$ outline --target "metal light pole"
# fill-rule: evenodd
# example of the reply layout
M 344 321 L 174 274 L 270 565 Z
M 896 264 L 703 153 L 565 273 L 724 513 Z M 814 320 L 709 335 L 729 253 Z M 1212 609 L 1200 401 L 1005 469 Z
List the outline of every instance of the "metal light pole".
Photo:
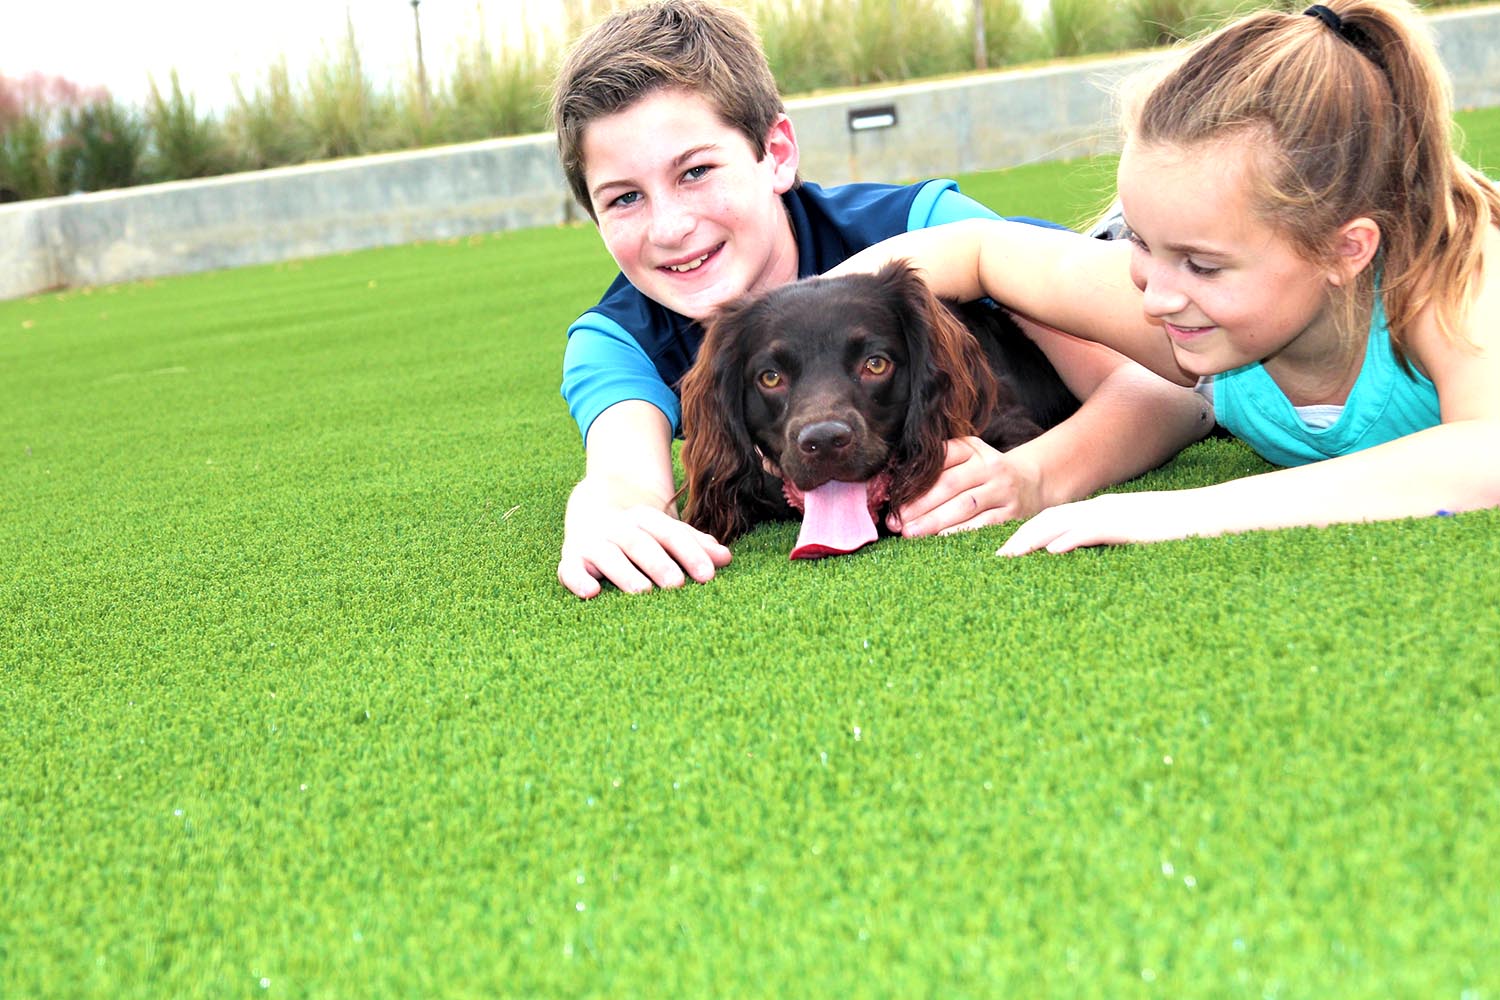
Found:
M 418 84 L 419 88 L 421 114 L 424 122 L 428 121 L 430 114 L 429 99 L 421 33 L 419 8 L 420 0 L 410 0 L 414 18 Z
M 975 69 L 982 70 L 987 69 L 987 45 L 985 23 L 985 9 L 984 0 L 973 0 L 972 8 L 974 25 L 974 61 Z

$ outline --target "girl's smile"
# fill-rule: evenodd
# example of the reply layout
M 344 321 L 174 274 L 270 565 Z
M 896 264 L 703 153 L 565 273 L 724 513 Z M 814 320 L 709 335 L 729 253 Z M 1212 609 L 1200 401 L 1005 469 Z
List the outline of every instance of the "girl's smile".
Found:
M 1202 336 L 1214 330 L 1213 326 L 1187 327 L 1180 326 L 1170 323 L 1164 323 L 1164 327 L 1167 333 L 1174 341 L 1186 343 Z

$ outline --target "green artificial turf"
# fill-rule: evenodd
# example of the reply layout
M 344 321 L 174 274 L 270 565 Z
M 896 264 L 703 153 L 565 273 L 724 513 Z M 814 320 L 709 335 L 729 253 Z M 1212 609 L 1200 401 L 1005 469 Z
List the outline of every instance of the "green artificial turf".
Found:
M 1500 997 L 1500 512 L 995 560 L 1009 527 L 929 541 L 886 540 L 852 557 L 791 564 L 794 525 L 764 526 L 735 546 L 735 562 L 709 586 L 580 602 L 555 583 L 563 504 L 581 468 L 581 445 L 557 391 L 563 329 L 613 272 L 591 229 L 565 227 L 0 302 L 0 996 L 1452 997 Z M 1038 167 L 963 180 L 1000 210 L 1060 216 L 1098 200 L 1078 177 L 1098 164 Z M 1127 488 L 1189 487 L 1265 468 L 1238 442 L 1211 439 Z

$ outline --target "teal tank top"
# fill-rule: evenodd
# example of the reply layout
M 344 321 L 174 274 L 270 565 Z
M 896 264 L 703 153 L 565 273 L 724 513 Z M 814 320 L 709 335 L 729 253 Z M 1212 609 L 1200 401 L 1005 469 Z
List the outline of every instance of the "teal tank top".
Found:
M 1297 466 L 1358 451 L 1440 424 L 1438 396 L 1433 381 L 1415 370 L 1404 371 L 1394 356 L 1383 306 L 1377 294 L 1363 366 L 1338 418 L 1329 427 L 1308 426 L 1259 362 L 1213 376 L 1212 391 L 1216 422 L 1244 441 L 1269 462 L 1282 466 Z

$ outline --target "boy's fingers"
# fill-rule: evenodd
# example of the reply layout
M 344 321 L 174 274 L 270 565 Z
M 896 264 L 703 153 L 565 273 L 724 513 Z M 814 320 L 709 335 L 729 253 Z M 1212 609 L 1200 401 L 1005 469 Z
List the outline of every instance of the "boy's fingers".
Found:
M 583 560 L 565 557 L 559 563 L 557 573 L 559 582 L 577 597 L 587 599 L 597 596 L 603 590 L 598 579 L 586 569 Z
M 702 583 L 711 580 L 717 570 L 728 565 L 732 557 L 730 551 L 711 536 L 686 525 L 689 534 L 675 533 L 663 542 L 670 554 L 695 581 Z
M 729 549 L 711 536 L 659 510 L 638 513 L 638 521 L 606 538 L 599 538 L 584 554 L 564 556 L 558 567 L 558 579 L 563 586 L 580 598 L 592 598 L 602 591 L 602 582 L 609 582 L 625 593 L 645 593 L 656 587 L 673 588 L 684 586 L 689 576 L 700 583 L 711 580 L 717 570 L 729 564 L 732 557 Z
M 642 593 L 652 589 L 652 582 L 626 553 L 622 545 L 602 540 L 583 553 L 564 558 L 560 564 L 558 574 L 560 582 L 577 596 L 587 599 L 596 596 L 602 589 L 602 582 L 611 583 L 624 593 Z
M 716 569 L 727 566 L 731 559 L 730 550 L 711 535 L 663 512 L 642 523 L 652 540 L 662 551 L 665 558 L 673 563 L 672 569 L 683 570 L 696 581 L 705 582 L 713 577 Z M 663 583 L 648 567 L 644 567 L 660 586 L 677 586 L 684 582 L 679 578 L 676 583 Z M 652 550 L 648 548 L 641 550 L 650 557 L 654 557 Z M 669 580 L 672 570 L 668 568 Z
M 602 579 L 607 580 L 623 592 L 635 594 L 651 591 L 654 580 L 651 576 L 649 567 L 642 567 L 639 560 L 631 557 L 627 551 L 612 546 L 596 554 L 594 561 L 595 567 Z
M 728 565 L 732 560 L 732 554 L 729 548 L 721 543 L 711 535 L 694 529 L 710 561 L 715 568 L 722 568 Z

